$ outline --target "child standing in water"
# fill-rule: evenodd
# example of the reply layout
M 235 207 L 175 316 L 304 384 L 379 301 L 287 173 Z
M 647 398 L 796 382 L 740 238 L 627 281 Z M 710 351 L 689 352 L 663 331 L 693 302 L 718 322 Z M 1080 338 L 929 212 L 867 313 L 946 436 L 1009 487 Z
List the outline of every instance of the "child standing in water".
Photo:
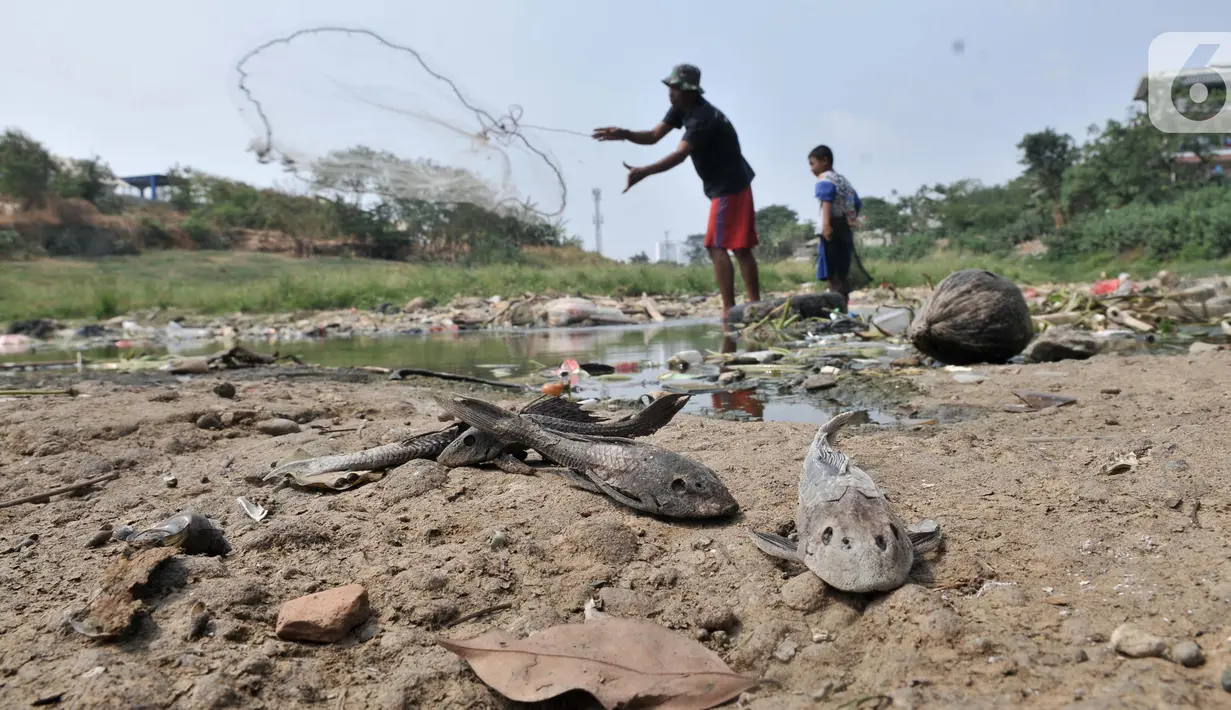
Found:
M 849 294 L 868 285 L 872 280 L 856 254 L 851 223 L 858 215 L 862 203 L 856 191 L 844 177 L 833 170 L 833 153 L 827 145 L 820 145 L 812 150 L 808 158 L 811 171 L 818 179 L 815 188 L 815 196 L 820 203 L 820 236 L 818 247 L 817 280 L 828 280 L 830 290 L 843 296 L 844 310 L 849 307 Z

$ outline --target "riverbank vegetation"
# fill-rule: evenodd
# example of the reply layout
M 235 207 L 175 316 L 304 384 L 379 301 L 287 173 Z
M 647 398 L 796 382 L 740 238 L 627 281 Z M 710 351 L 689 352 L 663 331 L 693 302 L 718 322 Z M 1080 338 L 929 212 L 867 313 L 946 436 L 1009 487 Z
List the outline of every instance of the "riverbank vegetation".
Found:
M 416 295 L 445 300 L 457 295 L 504 296 L 522 292 L 673 295 L 711 293 L 715 286 L 699 234 L 685 242 L 686 267 L 648 263 L 643 252 L 623 264 L 583 250 L 561 225 L 527 210 L 498 212 L 469 204 L 447 205 L 399 196 L 376 175 L 323 170 L 298 191 L 262 188 L 180 167 L 170 169 L 159 201 L 125 196 L 102 158 L 59 159 L 29 135 L 11 128 L 0 135 L 0 319 L 35 317 L 105 317 L 155 305 L 207 312 L 294 310 L 398 304 Z M 1231 152 L 1231 135 L 1163 135 L 1139 113 L 1092 129 L 1084 144 L 1050 129 L 1024 136 L 1017 146 L 1023 174 L 1003 184 L 986 186 L 973 179 L 920 187 L 913 195 L 866 196 L 859 234 L 862 256 L 877 281 L 907 286 L 937 281 L 955 268 L 985 267 L 1025 283 L 1085 280 L 1125 270 L 1141 278 L 1163 265 L 1182 274 L 1223 270 L 1231 256 L 1231 187 L 1221 167 Z M 815 225 L 785 206 L 771 204 L 757 211 L 763 289 L 780 290 L 812 281 Z M 359 146 L 331 157 L 341 164 L 392 163 L 402 159 Z M 450 172 L 444 167 L 407 161 L 407 169 Z
M 190 252 L 171 250 L 96 259 L 46 259 L 23 262 L 0 262 L 0 322 L 35 317 L 102 319 L 154 307 L 201 313 L 261 313 L 342 308 L 374 308 L 386 303 L 399 306 L 420 295 L 444 304 L 455 296 L 510 297 L 526 292 L 595 295 L 699 295 L 715 293 L 714 278 L 710 266 L 597 264 L 589 261 L 590 254 L 573 249 L 527 254 L 524 264 L 479 266 L 427 265 L 338 257 L 299 259 L 282 255 L 220 251 Z M 1095 257 L 1067 262 L 937 253 L 913 262 L 871 260 L 867 265 L 874 277 L 900 286 L 933 284 L 955 269 L 970 267 L 988 268 L 1024 284 L 1083 281 L 1126 268 L 1144 274 L 1160 266 L 1147 260 L 1122 261 L 1114 257 Z M 813 281 L 812 264 L 788 261 L 762 265 L 761 282 L 765 291 L 793 289 Z M 1166 267 L 1183 274 L 1231 273 L 1231 260 L 1170 263 Z

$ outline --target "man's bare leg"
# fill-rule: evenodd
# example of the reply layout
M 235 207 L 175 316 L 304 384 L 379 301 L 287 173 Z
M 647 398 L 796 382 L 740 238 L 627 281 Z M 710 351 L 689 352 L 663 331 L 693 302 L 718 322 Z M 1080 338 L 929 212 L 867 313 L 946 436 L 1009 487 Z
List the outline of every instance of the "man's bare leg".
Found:
M 742 277 L 745 285 L 748 302 L 760 301 L 759 276 L 758 264 L 751 249 L 741 249 L 732 251 L 739 265 Z
M 734 269 L 726 250 L 719 248 L 709 248 L 708 251 L 713 264 L 715 276 L 718 284 L 722 301 L 722 316 L 724 328 L 726 328 L 726 321 L 729 310 L 735 305 L 734 286 Z

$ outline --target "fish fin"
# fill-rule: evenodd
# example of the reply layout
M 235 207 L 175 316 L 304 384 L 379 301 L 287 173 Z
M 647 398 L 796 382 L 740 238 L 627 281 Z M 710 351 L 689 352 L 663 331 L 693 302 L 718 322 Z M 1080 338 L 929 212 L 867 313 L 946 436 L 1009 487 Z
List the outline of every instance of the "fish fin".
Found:
M 529 403 L 520 410 L 520 414 L 531 414 L 580 423 L 595 423 L 605 421 L 584 410 L 575 402 L 554 395 L 543 395 Z
M 538 471 L 546 472 L 561 478 L 574 487 L 593 493 L 601 494 L 604 492 L 587 477 L 569 468 L 560 466 L 554 466 L 540 469 Z
M 512 455 L 506 453 L 494 459 L 493 462 L 499 469 L 507 473 L 523 475 L 535 475 L 535 468 L 529 465 Z
M 590 478 L 601 490 L 605 494 L 617 502 L 634 509 L 653 514 L 658 514 L 660 511 L 659 506 L 654 501 L 647 502 L 641 497 L 633 498 L 602 480 L 595 476 L 591 475 Z
M 438 405 L 447 413 L 477 429 L 501 436 L 510 428 L 516 429 L 519 422 L 523 423 L 525 428 L 537 429 L 537 425 L 527 420 L 522 420 L 519 414 L 507 411 L 491 402 L 455 394 L 453 395 L 432 395 Z
M 774 534 L 755 531 L 749 531 L 748 535 L 756 547 L 769 556 L 798 562 L 800 559 L 797 544 L 784 537 Z
M 652 434 L 667 424 L 678 414 L 691 398 L 691 394 L 668 394 L 656 399 L 642 410 L 633 416 L 638 420 L 638 431 L 641 436 Z
M 937 549 L 942 541 L 942 535 L 938 524 L 931 520 L 924 520 L 908 528 L 907 534 L 915 554 L 922 554 Z

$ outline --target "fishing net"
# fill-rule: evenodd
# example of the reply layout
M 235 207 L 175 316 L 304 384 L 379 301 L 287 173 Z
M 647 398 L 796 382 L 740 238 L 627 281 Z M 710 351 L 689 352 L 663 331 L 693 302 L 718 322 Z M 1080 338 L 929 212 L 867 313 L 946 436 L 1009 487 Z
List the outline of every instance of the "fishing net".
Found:
M 503 214 L 548 219 L 562 215 L 568 197 L 564 174 L 541 134 L 547 133 L 586 134 L 524 123 L 520 105 L 497 111 L 470 96 L 415 49 L 395 43 L 367 29 L 319 27 L 300 30 L 264 43 L 245 54 L 237 64 L 233 97 L 256 136 L 249 147 L 263 163 L 278 162 L 310 192 L 331 193 L 365 204 L 402 201 L 472 205 Z

